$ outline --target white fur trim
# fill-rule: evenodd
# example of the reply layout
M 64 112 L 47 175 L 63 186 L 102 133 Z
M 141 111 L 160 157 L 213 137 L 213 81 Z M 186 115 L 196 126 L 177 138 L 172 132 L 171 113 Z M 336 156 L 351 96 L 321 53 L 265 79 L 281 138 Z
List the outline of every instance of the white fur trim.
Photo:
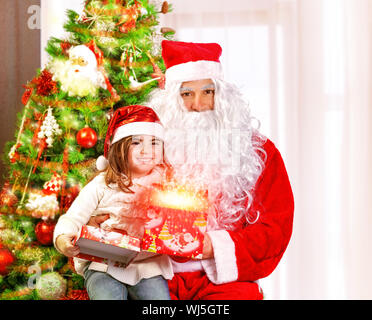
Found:
M 187 272 L 193 272 L 203 270 L 203 268 L 200 260 L 191 260 L 184 262 L 177 262 L 172 259 L 171 259 L 173 270 L 174 273 Z
M 105 170 L 108 166 L 109 165 L 108 161 L 105 157 L 101 155 L 101 156 L 98 157 L 96 161 L 96 168 L 100 171 L 101 171 Z
M 164 141 L 164 129 L 162 125 L 158 123 L 152 122 L 134 122 L 119 127 L 115 132 L 113 136 L 112 144 L 126 137 L 133 135 L 152 135 Z
M 175 81 L 179 81 L 183 82 L 196 80 L 209 79 L 218 79 L 223 80 L 224 77 L 222 68 L 221 63 L 212 61 L 201 60 L 199 61 L 193 61 L 173 66 L 166 70 L 165 76 L 166 78 L 166 85 L 170 83 Z
M 238 270 L 236 262 L 235 249 L 235 245 L 230 236 L 228 232 L 224 230 L 218 230 L 216 231 L 209 231 L 208 234 L 210 237 L 212 243 L 214 254 L 214 259 L 202 260 L 202 264 L 205 271 L 210 281 L 216 284 L 220 284 L 225 283 L 236 281 L 238 278 Z

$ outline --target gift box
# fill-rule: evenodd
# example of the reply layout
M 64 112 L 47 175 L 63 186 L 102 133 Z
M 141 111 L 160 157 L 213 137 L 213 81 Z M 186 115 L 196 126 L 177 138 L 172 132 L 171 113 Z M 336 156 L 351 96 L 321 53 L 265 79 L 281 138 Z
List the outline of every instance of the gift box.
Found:
M 142 250 L 157 253 L 170 255 L 177 260 L 177 257 L 196 259 L 202 259 L 204 235 L 206 231 L 207 223 L 208 202 L 205 195 L 188 190 L 178 188 L 169 190 L 153 190 L 150 199 L 150 203 L 147 214 L 149 220 L 145 225 L 145 233 L 142 242 Z
M 110 264 L 115 266 L 126 267 L 137 255 L 141 250 L 141 240 L 118 232 L 108 231 L 90 226 L 83 225 L 78 237 L 75 239 L 75 243 L 80 249 L 80 253 L 76 257 L 92 261 Z

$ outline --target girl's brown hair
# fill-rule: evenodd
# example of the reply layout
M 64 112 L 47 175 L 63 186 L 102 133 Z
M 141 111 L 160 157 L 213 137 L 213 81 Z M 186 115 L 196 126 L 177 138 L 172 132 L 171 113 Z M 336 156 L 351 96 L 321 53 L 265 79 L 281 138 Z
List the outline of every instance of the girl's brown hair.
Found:
M 132 181 L 131 176 L 128 165 L 128 154 L 129 148 L 132 142 L 132 136 L 128 136 L 115 143 L 110 147 L 107 158 L 109 163 L 107 170 L 106 168 L 105 181 L 106 185 L 109 185 L 111 183 L 117 183 L 121 190 L 128 193 L 133 193 L 129 188 L 133 185 Z

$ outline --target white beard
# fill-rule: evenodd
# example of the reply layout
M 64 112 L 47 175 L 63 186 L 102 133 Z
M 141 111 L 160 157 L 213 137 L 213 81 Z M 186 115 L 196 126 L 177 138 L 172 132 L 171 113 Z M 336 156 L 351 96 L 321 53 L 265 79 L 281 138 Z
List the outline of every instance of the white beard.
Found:
M 61 88 L 63 91 L 68 92 L 70 96 L 78 96 L 83 97 L 89 95 L 95 96 L 99 87 L 106 89 L 106 86 L 103 74 L 95 67 L 89 65 L 85 66 L 81 66 L 72 64 L 71 61 L 62 61 L 57 59 L 50 64 L 50 70 L 53 74 L 53 80 L 61 82 Z
M 165 142 L 166 157 L 176 169 L 175 173 L 177 181 L 191 181 L 202 188 L 207 186 L 211 186 L 213 181 L 219 177 L 234 173 L 237 174 L 239 169 L 240 153 L 240 135 L 234 134 L 233 130 L 221 128 L 221 124 L 214 111 L 200 112 L 202 113 L 190 112 L 182 113 L 182 119 L 174 119 L 176 123 L 181 124 L 181 129 L 176 129 L 172 128 L 166 129 Z
M 214 205 L 214 221 L 218 227 L 226 229 L 234 229 L 234 224 L 245 216 L 247 223 L 254 223 L 258 217 L 258 212 L 253 217 L 247 212 L 253 200 L 252 194 L 255 184 L 263 169 L 265 163 L 261 156 L 266 153 L 261 147 L 265 140 L 251 124 L 252 120 L 248 106 L 242 100 L 238 91 L 235 87 L 220 81 L 216 81 L 215 110 L 204 112 L 188 112 L 183 105 L 179 95 L 179 85 L 170 86 L 169 89 L 154 93 L 148 104 L 156 111 L 166 129 L 165 140 L 165 156 L 174 168 L 174 177 L 178 184 L 191 184 L 195 189 L 208 190 L 209 201 Z

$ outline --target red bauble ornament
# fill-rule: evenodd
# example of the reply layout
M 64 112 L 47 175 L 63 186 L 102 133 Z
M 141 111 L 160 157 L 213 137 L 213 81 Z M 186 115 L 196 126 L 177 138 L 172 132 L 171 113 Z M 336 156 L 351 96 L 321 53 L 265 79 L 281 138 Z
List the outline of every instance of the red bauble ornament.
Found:
M 98 138 L 96 133 L 93 129 L 89 127 L 85 127 L 78 132 L 76 138 L 79 145 L 84 148 L 92 148 L 96 143 Z
M 1 248 L 0 251 L 0 275 L 5 275 L 8 273 L 8 269 L 10 265 L 14 262 L 15 259 L 11 252 L 7 249 L 5 248 Z
M 55 226 L 55 223 L 51 221 L 41 221 L 36 225 L 35 230 L 36 237 L 39 242 L 44 245 L 49 245 L 53 244 L 53 234 Z

